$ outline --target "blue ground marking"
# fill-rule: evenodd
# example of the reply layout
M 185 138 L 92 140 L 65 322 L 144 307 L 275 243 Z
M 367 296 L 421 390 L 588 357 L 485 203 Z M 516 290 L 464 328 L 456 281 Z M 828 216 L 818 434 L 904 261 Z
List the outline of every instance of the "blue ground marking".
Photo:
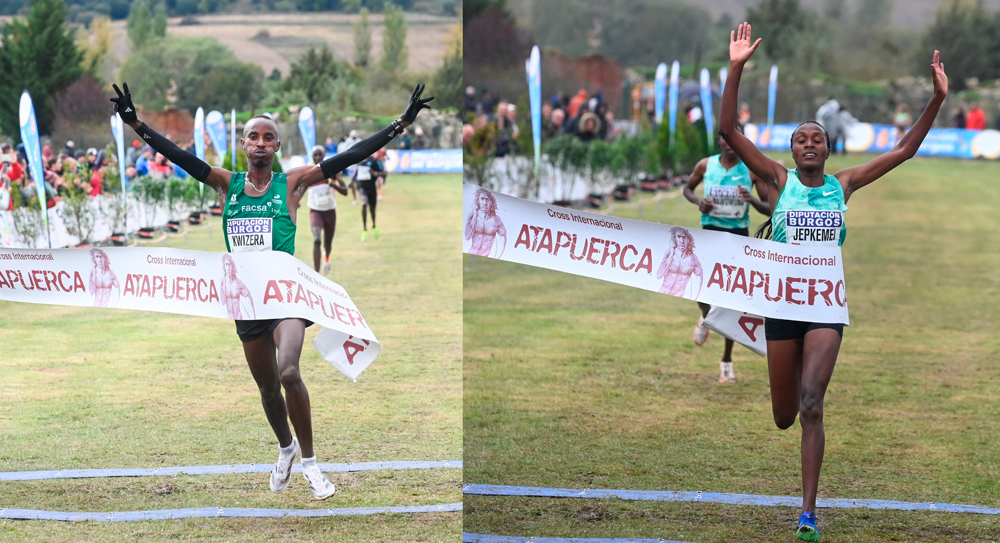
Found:
M 660 539 L 627 539 L 615 538 L 611 539 L 597 538 L 555 538 L 502 536 L 483 534 L 463 533 L 463 543 L 684 543 L 686 542 Z
M 676 491 L 654 491 L 587 489 L 570 489 L 492 485 L 467 484 L 463 486 L 463 494 L 472 495 L 570 498 L 595 498 L 651 501 L 698 502 L 745 505 L 801 507 L 801 497 Z M 1000 515 L 1000 508 L 943 503 L 911 502 L 888 500 L 842 499 L 818 499 L 816 504 L 817 508 L 857 508 L 926 511 L 935 511 Z
M 53 479 L 112 477 L 166 476 L 177 475 L 242 474 L 255 473 L 270 473 L 274 464 L 241 464 L 236 465 L 202 466 L 148 468 L 128 469 L 94 469 L 0 472 L 0 481 L 19 481 Z M 321 463 L 317 464 L 323 472 L 346 472 L 369 471 L 389 469 L 414 469 L 463 468 L 463 461 L 397 461 L 395 462 L 337 463 Z M 295 464 L 292 469 L 296 473 L 301 472 L 301 465 Z
M 440 512 L 458 512 L 462 510 L 462 502 L 438 505 L 391 507 L 324 509 L 266 509 L 213 507 L 147 511 L 113 512 L 68 512 L 13 509 L 0 509 L 0 519 L 37 520 L 118 522 L 145 520 L 159 520 L 204 517 L 217 518 L 230 517 L 256 518 L 275 517 L 320 517 L 366 515 L 389 513 L 406 514 Z

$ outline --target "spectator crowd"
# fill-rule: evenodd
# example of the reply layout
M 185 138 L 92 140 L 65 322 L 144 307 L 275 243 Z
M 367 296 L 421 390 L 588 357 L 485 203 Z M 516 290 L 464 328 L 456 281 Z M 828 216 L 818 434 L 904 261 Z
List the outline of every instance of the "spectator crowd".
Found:
M 477 95 L 475 88 L 469 85 L 466 89 L 460 113 L 463 121 L 463 147 L 468 151 L 484 154 L 493 153 L 497 158 L 526 151 L 519 148 L 518 139 L 522 135 L 517 120 L 519 110 L 516 105 L 501 99 L 498 93 L 484 89 Z M 572 135 L 586 142 L 597 140 L 611 141 L 617 138 L 621 132 L 614 127 L 615 119 L 601 90 L 592 95 L 581 88 L 575 95 L 571 96 L 558 92 L 541 105 L 542 126 L 541 131 L 542 142 L 564 135 Z

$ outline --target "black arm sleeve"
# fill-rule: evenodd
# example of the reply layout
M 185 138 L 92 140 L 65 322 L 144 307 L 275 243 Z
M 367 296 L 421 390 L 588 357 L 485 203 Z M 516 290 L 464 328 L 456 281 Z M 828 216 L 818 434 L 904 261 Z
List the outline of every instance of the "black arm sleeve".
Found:
M 169 160 L 190 174 L 199 181 L 203 182 L 208 179 L 211 172 L 211 167 L 196 156 L 185 151 L 163 136 L 151 129 L 143 122 L 136 133 L 155 150 L 163 155 Z
M 323 161 L 319 164 L 324 175 L 328 178 L 352 165 L 356 164 L 367 158 L 390 142 L 402 129 L 397 121 L 393 121 L 390 126 L 370 137 L 357 143 L 351 149 Z

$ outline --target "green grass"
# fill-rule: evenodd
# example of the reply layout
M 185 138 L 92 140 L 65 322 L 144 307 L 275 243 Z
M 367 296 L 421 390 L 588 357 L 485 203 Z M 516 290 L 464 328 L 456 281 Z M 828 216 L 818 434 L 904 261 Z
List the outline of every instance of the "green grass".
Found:
M 155 313 L 0 302 L 0 437 L 0 471 L 273 463 L 277 448 L 231 321 Z M 461 459 L 462 447 L 460 224 L 460 183 L 457 175 L 392 176 L 377 209 L 382 240 L 360 243 L 360 208 L 341 196 L 331 278 L 345 287 L 382 343 L 381 356 L 353 384 L 322 360 L 309 343 L 319 327 L 308 328 L 300 371 L 310 391 L 317 456 L 320 462 Z M 198 507 L 325 508 L 442 504 L 461 501 L 461 470 L 440 469 L 329 474 L 339 493 L 325 502 L 315 502 L 303 477 L 295 474 L 287 491 L 276 495 L 268 489 L 268 474 L 0 482 L 0 507 L 73 511 L 122 511 Z M 0 521 L 0 541 L 159 541 L 193 538 L 208 541 L 344 541 L 458 541 L 462 515 L 458 512 L 420 515 L 383 515 L 367 518 L 263 519 L 198 519 L 107 524 L 36 521 Z M 212 218 L 210 226 L 167 241 L 171 247 L 225 251 L 219 218 Z M 297 257 L 311 263 L 312 239 L 305 207 L 298 215 Z
M 798 425 L 781 432 L 772 422 L 765 360 L 738 346 L 734 352 L 737 385 L 717 384 L 723 341 L 715 334 L 699 349 L 689 339 L 699 311 L 694 303 L 613 284 L 530 267 L 465 256 L 464 284 L 465 482 L 549 487 L 676 490 L 801 496 Z M 851 320 L 825 401 L 826 455 L 819 490 L 819 498 L 885 499 L 1000 506 L 1000 449 L 995 445 L 1000 417 L 1000 277 L 998 164 L 982 161 L 914 159 L 851 199 L 844 256 Z M 690 541 L 791 541 L 798 508 L 563 499 L 466 496 L 464 531 L 518 536 L 663 538 Z M 950 513 L 820 509 L 824 541 L 978 541 L 1000 539 L 997 517 Z M 642 205 L 643 219 L 697 227 L 698 209 L 681 197 Z M 828 170 L 835 172 L 870 157 L 831 159 Z M 639 205 L 615 207 L 616 217 L 638 218 Z M 764 220 L 753 212 L 753 228 Z

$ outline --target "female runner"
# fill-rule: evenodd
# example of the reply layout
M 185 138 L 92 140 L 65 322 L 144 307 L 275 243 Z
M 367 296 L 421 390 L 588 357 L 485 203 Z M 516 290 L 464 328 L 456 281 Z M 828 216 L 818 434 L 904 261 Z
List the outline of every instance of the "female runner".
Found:
M 773 241 L 797 244 L 795 237 L 804 235 L 815 244 L 816 236 L 809 236 L 808 228 L 786 229 L 786 212 L 793 211 L 836 213 L 842 226 L 836 238 L 819 243 L 842 245 L 847 234 L 842 214 L 848 209 L 846 203 L 856 191 L 878 179 L 915 154 L 931 126 L 947 94 L 948 82 L 937 50 L 933 56 L 932 71 L 934 94 L 916 123 L 892 150 L 864 164 L 829 175 L 823 170 L 833 143 L 822 126 L 812 121 L 803 122 L 791 135 L 791 152 L 797 169 L 789 170 L 760 152 L 752 142 L 736 130 L 737 98 L 742 69 L 761 41 L 751 42 L 751 25 L 744 23 L 731 35 L 730 52 L 731 64 L 720 111 L 720 133 L 750 170 L 767 184 L 772 210 Z M 818 482 L 824 452 L 823 401 L 838 355 L 843 333 L 843 324 L 797 322 L 768 318 L 765 323 L 769 377 L 774 421 L 780 429 L 790 428 L 798 414 L 802 428 L 801 465 L 803 484 L 803 506 L 796 534 L 802 541 L 820 541 L 820 534 L 816 522 L 815 505 Z
M 311 186 L 323 182 L 348 167 L 366 158 L 389 142 L 411 123 L 432 98 L 421 99 L 424 86 L 418 84 L 403 115 L 389 126 L 345 152 L 315 164 L 291 169 L 286 173 L 272 173 L 273 156 L 281 148 L 277 124 L 271 117 L 261 115 L 251 118 L 244 127 L 241 144 L 247 156 L 248 171 L 235 173 L 209 165 L 154 131 L 138 119 L 127 84 L 123 84 L 124 94 L 115 83 L 115 110 L 124 122 L 155 150 L 216 191 L 224 211 L 223 229 L 227 233 L 226 242 L 229 252 L 262 251 L 281 251 L 294 255 L 297 208 L 302 195 Z M 313 323 L 297 318 L 263 320 L 236 320 L 236 326 L 250 370 L 258 386 L 266 416 L 279 442 L 279 458 L 271 474 L 270 488 L 279 493 L 287 487 L 295 457 L 300 452 L 303 473 L 317 499 L 324 499 L 334 494 L 335 488 L 317 467 L 313 444 L 309 395 L 300 377 L 299 362 L 306 327 Z M 268 221 L 271 236 L 253 236 L 253 242 L 237 242 L 247 236 L 229 237 L 228 231 L 237 232 L 241 220 L 258 222 Z M 287 422 L 290 418 L 298 439 L 292 435 Z

